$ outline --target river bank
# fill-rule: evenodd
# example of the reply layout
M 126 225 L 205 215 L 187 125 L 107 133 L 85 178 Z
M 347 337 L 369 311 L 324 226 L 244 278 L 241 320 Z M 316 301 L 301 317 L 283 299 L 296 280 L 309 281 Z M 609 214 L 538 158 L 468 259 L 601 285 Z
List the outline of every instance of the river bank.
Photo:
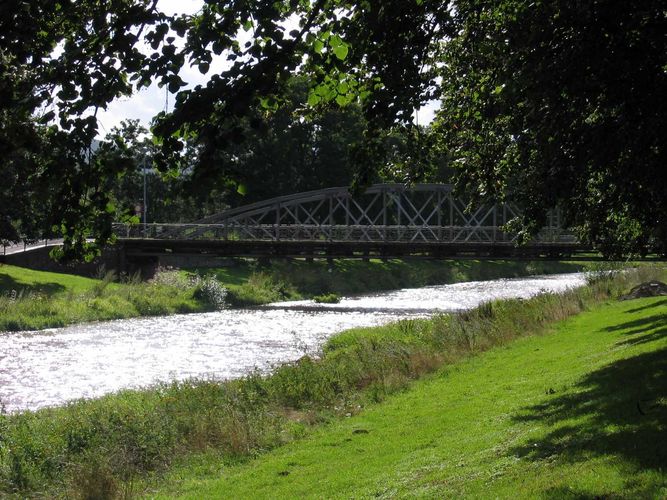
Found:
M 197 295 L 198 289 L 197 285 L 180 287 L 159 281 L 153 282 L 142 282 L 138 279 L 125 279 L 119 282 L 115 273 L 107 273 L 98 280 L 73 275 L 38 271 L 6 265 L 0 265 L 0 332 L 7 331 L 37 330 L 87 322 L 143 316 L 152 316 L 185 313 L 203 312 L 214 308 L 208 301 Z
M 352 417 L 339 419 L 314 431 L 310 436 L 239 465 L 210 452 L 186 460 L 148 488 L 144 496 L 152 499 L 183 498 L 437 498 L 665 498 L 667 494 L 667 454 L 663 446 L 667 439 L 667 373 L 665 369 L 667 305 L 664 297 L 605 303 L 551 327 L 548 335 L 528 337 L 438 371 Z
M 320 360 L 305 355 L 299 361 L 278 367 L 270 377 L 256 374 L 231 382 L 194 381 L 166 384 L 144 391 L 125 391 L 96 400 L 77 402 L 63 407 L 0 417 L 3 438 L 0 451 L 0 486 L 4 492 L 23 496 L 42 493 L 101 498 L 135 493 L 146 474 L 163 471 L 171 465 L 175 456 L 184 457 L 206 452 L 220 463 L 244 461 L 265 451 L 307 435 L 314 426 L 356 414 L 396 392 L 410 386 L 411 380 L 519 337 L 543 332 L 551 323 L 568 317 L 628 290 L 636 282 L 663 276 L 664 272 L 647 267 L 614 277 L 604 275 L 586 287 L 557 295 L 546 294 L 527 300 L 508 300 L 485 305 L 465 313 L 402 321 L 378 328 L 356 329 L 334 337 L 325 346 Z
M 323 259 L 311 261 L 302 259 L 273 260 L 264 265 L 256 261 L 238 260 L 233 266 L 217 269 L 200 269 L 191 271 L 201 275 L 212 274 L 229 289 L 229 302 L 236 306 L 250 306 L 290 300 L 310 299 L 316 297 L 337 297 L 391 290 L 473 281 L 483 281 L 504 278 L 515 278 L 536 275 L 572 273 L 594 268 L 600 264 L 595 263 L 558 261 L 478 260 L 403 260 L 393 259 L 385 260 L 336 259 L 329 262 Z
M 153 281 L 145 282 L 135 278 L 119 277 L 112 273 L 103 273 L 99 280 L 70 275 L 37 271 L 0 264 L 0 331 L 36 330 L 102 320 L 211 311 L 222 305 L 221 300 L 228 306 L 241 307 L 327 295 L 331 297 L 402 288 L 521 276 L 574 272 L 589 268 L 591 264 L 542 261 L 456 261 L 344 260 L 308 262 L 304 260 L 275 261 L 263 266 L 256 261 L 238 259 L 228 267 L 215 269 L 161 270 Z

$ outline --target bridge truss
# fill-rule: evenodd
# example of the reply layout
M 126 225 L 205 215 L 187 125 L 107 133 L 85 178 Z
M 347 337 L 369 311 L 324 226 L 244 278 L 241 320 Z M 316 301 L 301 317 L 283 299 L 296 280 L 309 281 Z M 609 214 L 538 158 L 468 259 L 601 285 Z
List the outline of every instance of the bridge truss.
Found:
M 117 235 L 126 238 L 131 237 L 167 239 L 201 239 L 255 241 L 415 242 L 474 243 L 515 242 L 516 235 L 503 231 L 503 226 L 520 213 L 513 204 L 481 204 L 468 211 L 468 200 L 453 196 L 451 184 L 420 184 L 408 187 L 401 184 L 378 184 L 370 187 L 362 195 L 352 196 L 346 187 L 331 188 L 279 197 L 215 214 L 192 224 L 115 225 Z M 574 242 L 573 236 L 561 227 L 558 213 L 550 213 L 546 227 L 541 231 L 536 240 L 540 242 Z

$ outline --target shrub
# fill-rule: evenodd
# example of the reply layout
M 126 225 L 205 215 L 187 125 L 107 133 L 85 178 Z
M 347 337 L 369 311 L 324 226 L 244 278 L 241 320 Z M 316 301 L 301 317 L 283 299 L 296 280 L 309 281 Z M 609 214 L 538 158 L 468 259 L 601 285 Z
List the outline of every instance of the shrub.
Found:
M 341 299 L 342 298 L 338 295 L 334 293 L 328 293 L 330 294 L 317 295 L 313 297 L 313 300 L 317 303 L 339 303 Z
M 152 284 L 165 286 L 175 288 L 181 290 L 187 290 L 192 288 L 197 285 L 199 278 L 200 277 L 196 276 L 190 278 L 180 271 L 169 268 L 159 267 L 150 282 Z
M 213 276 L 207 276 L 207 277 L 200 279 L 195 289 L 194 296 L 195 298 L 204 302 L 217 310 L 225 309 L 228 290 Z
M 294 291 L 293 287 L 284 281 L 275 278 L 264 272 L 253 272 L 245 283 L 235 289 L 231 295 L 230 300 L 234 305 L 256 305 L 279 301 L 289 298 L 297 298 L 300 296 Z

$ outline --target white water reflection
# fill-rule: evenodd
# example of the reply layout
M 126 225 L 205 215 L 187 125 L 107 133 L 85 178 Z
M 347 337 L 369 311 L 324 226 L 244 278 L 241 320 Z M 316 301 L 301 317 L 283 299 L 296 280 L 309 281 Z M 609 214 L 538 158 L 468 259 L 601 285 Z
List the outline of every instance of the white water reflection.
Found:
M 297 359 L 306 352 L 316 351 L 328 336 L 353 327 L 379 325 L 405 317 L 424 316 L 437 312 L 471 308 L 484 301 L 513 297 L 528 297 L 543 291 L 558 291 L 583 284 L 583 275 L 571 274 L 519 279 L 464 283 L 398 291 L 343 299 L 339 304 L 316 304 L 306 301 L 272 304 L 265 309 L 245 310 L 228 310 L 220 312 L 102 322 L 41 331 L 0 334 L 0 400 L 8 411 L 31 409 L 60 404 L 80 397 L 95 397 L 124 388 L 145 386 L 159 381 L 180 380 L 194 377 L 223 379 L 240 376 L 254 368 L 266 369 L 276 363 Z

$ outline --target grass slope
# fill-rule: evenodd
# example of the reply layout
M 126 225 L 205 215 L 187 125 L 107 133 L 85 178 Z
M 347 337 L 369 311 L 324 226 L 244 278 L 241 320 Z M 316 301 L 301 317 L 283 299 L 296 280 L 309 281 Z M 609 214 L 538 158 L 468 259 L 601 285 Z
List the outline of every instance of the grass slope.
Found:
M 448 367 L 360 414 L 314 431 L 309 437 L 280 448 L 244 465 L 225 465 L 210 457 L 172 472 L 162 490 L 149 496 L 160 499 L 177 495 L 188 498 L 415 497 L 640 498 L 666 498 L 667 490 L 667 299 L 655 298 L 610 303 L 557 324 L 548 335 L 524 338 Z
M 101 320 L 205 311 L 211 309 L 210 305 L 196 298 L 194 288 L 172 286 L 159 283 L 141 283 L 137 281 L 121 283 L 113 282 L 111 273 L 101 280 L 65 274 L 38 271 L 7 265 L 0 264 L 0 332 L 6 331 L 29 330 L 64 326 L 69 324 Z
M 8 265 L 0 264 L 0 293 L 7 293 L 13 290 L 38 293 L 51 295 L 66 292 L 83 293 L 92 290 L 99 281 L 97 280 L 74 275 L 40 271 Z

